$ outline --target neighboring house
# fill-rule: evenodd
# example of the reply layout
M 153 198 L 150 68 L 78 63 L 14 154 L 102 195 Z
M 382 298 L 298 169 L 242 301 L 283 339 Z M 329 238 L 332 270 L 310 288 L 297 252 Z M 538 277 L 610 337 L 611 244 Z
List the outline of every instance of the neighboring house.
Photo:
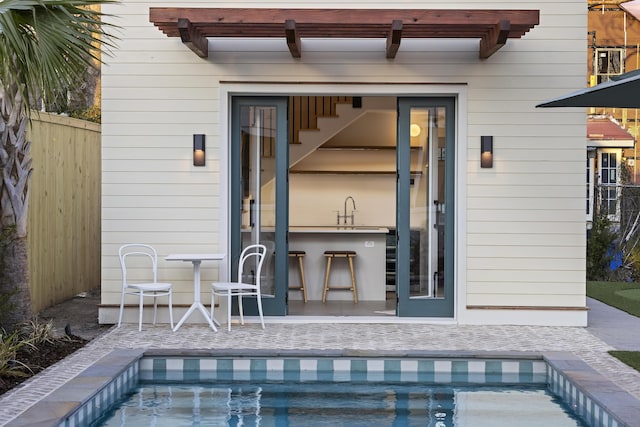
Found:
M 640 68 L 640 0 L 614 0 L 606 1 L 596 0 L 588 0 L 588 56 L 587 71 L 589 77 L 585 85 L 591 86 L 606 81 L 615 76 Z M 588 113 L 594 115 L 607 115 L 611 116 L 636 139 L 640 134 L 639 110 L 635 109 L 594 107 L 589 109 Z
M 594 116 L 588 118 L 587 125 L 587 228 L 590 228 L 594 212 L 598 209 L 603 209 L 608 215 L 610 220 L 615 223 L 620 222 L 620 209 L 619 202 L 621 191 L 621 167 L 626 157 L 623 152 L 627 149 L 632 153 L 635 146 L 635 139 L 627 130 L 623 129 L 615 119 L 607 116 Z M 633 159 L 628 159 L 627 164 L 633 177 L 637 165 Z
M 120 40 L 102 70 L 102 297 L 100 323 L 117 321 L 121 279 L 117 253 L 120 245 L 131 242 L 148 242 L 159 250 L 161 279 L 174 283 L 177 317 L 193 301 L 192 264 L 164 260 L 171 253 L 225 252 L 226 261 L 202 263 L 202 301 L 209 301 L 209 282 L 235 277 L 235 263 L 242 247 L 253 240 L 267 243 L 272 252 L 263 282 L 265 314 L 276 320 L 317 321 L 318 315 L 334 321 L 390 322 L 411 318 L 456 324 L 586 325 L 584 209 L 584 110 L 535 110 L 537 103 L 584 87 L 584 38 L 587 31 L 587 11 L 582 0 L 558 2 L 513 1 L 419 2 L 420 10 L 380 9 L 380 2 L 298 2 L 292 11 L 290 2 L 260 1 L 255 2 L 177 1 L 163 3 L 125 0 L 102 7 L 122 29 Z M 322 304 L 326 249 L 354 250 L 359 302 L 354 305 L 350 291 L 331 291 Z M 299 291 L 287 291 L 296 276 L 286 250 L 306 250 L 305 270 L 310 302 L 303 304 Z M 343 266 L 335 266 L 336 280 L 350 280 Z M 130 300 L 126 318 L 134 321 L 137 301 Z
M 588 127 L 587 194 L 587 228 L 590 228 L 593 213 L 598 209 L 605 209 L 611 221 L 617 224 L 620 220 L 620 169 L 624 161 L 630 172 L 628 184 L 637 185 L 640 181 L 639 160 L 635 142 L 640 134 L 640 113 L 639 109 L 591 107 L 586 111 L 589 115 Z M 606 2 L 588 0 L 588 83 L 593 85 L 606 81 L 617 76 L 640 68 L 640 0 L 615 0 Z M 594 193 L 595 185 L 599 185 L 599 195 Z

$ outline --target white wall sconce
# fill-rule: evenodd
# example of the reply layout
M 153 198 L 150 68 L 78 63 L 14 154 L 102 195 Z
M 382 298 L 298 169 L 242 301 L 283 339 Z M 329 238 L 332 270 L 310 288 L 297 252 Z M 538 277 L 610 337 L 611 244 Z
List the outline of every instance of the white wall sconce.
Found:
M 493 168 L 493 136 L 481 136 L 481 168 Z
M 193 134 L 193 166 L 205 166 L 205 134 Z

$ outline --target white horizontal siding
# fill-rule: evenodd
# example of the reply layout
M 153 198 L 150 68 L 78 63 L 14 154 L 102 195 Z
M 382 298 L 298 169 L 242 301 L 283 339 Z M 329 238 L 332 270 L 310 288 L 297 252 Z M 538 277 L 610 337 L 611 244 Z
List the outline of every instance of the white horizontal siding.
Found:
M 492 246 L 506 246 L 511 245 L 528 246 L 577 246 L 579 247 L 583 245 L 584 238 L 576 235 L 567 233 L 539 234 L 536 231 L 535 226 L 529 228 L 529 233 L 498 234 L 494 233 L 469 233 L 467 241 L 469 246 L 479 245 L 486 241 L 487 237 L 492 237 Z
M 470 284 L 468 291 L 469 295 L 476 293 L 493 293 L 506 294 L 510 293 L 519 294 L 537 294 L 542 292 L 538 289 L 542 284 L 548 290 L 547 295 L 563 294 L 567 292 L 572 293 L 579 291 L 578 287 L 568 285 L 572 283 L 580 283 L 582 276 L 580 270 L 550 271 L 543 269 L 542 263 L 535 263 L 536 271 L 530 268 L 526 275 L 519 275 L 519 277 L 514 277 L 514 271 L 505 269 L 485 270 L 469 270 Z M 564 288 L 566 291 L 559 291 Z
M 510 258 L 506 263 L 504 259 L 497 259 L 490 256 L 493 255 L 489 253 L 484 257 L 475 257 L 469 260 L 467 264 L 468 271 L 479 270 L 483 269 L 488 270 L 503 270 L 517 272 L 513 274 L 520 274 L 524 271 L 529 271 L 532 267 L 532 261 L 528 257 L 518 258 Z M 537 258 L 536 262 L 537 268 L 542 268 L 548 271 L 578 271 L 584 269 L 584 260 L 580 258 L 567 258 L 561 259 L 551 258 L 547 258 L 543 261 Z M 556 286 L 556 283 L 551 283 L 551 286 Z M 484 284 L 480 286 L 484 287 Z
M 484 283 L 478 283 L 470 286 L 468 290 L 470 295 L 497 294 L 506 294 L 513 293 L 527 295 L 571 295 L 575 294 L 580 282 L 575 280 L 570 274 L 560 275 L 556 272 L 549 273 L 545 272 L 537 272 L 539 273 L 529 278 L 525 281 L 504 283 L 494 283 L 490 284 Z M 491 274 L 488 270 L 485 274 Z
M 114 167 L 113 169 L 105 168 L 103 175 L 104 177 L 103 184 L 108 190 L 108 184 L 114 183 L 121 184 L 132 182 L 140 184 L 173 183 L 182 183 L 183 185 L 202 184 L 209 183 L 213 185 L 216 181 L 205 173 L 194 173 L 186 170 L 180 171 L 163 171 L 158 168 L 153 171 L 132 171 L 129 169 L 125 169 L 126 174 Z M 191 162 L 183 161 L 184 170 L 191 166 Z M 112 163 L 118 163 L 117 161 Z
M 137 112 L 143 109 L 147 112 L 168 112 L 178 110 L 196 109 L 197 110 L 217 111 L 218 105 L 210 99 L 197 100 L 192 98 L 188 99 L 177 99 L 158 99 L 151 103 L 146 100 L 140 99 L 132 99 L 125 102 L 121 100 L 103 100 L 102 104 L 102 108 L 109 111 L 113 111 L 122 114 L 129 111 L 133 112 Z
M 121 215 L 121 208 L 128 208 L 131 212 L 135 207 L 150 208 L 166 208 L 187 206 L 197 208 L 210 210 L 211 208 L 218 207 L 219 201 L 219 196 L 211 191 L 212 187 L 211 184 L 197 185 L 190 185 L 187 190 L 184 186 L 177 184 L 162 184 L 146 186 L 144 185 L 134 185 L 128 186 L 124 184 L 120 186 L 110 186 L 111 194 L 103 195 L 103 201 L 108 207 L 103 209 L 115 209 L 118 217 Z M 184 190 L 180 195 L 171 194 L 172 189 Z M 179 202 L 169 203 L 173 198 L 179 199 Z
M 524 306 L 584 306 L 584 185 L 585 115 L 582 109 L 536 109 L 535 104 L 585 86 L 586 6 L 583 1 L 467 1 L 461 2 L 403 1 L 269 1 L 127 1 L 102 6 L 104 12 L 119 15 L 115 21 L 121 28 L 121 38 L 103 70 L 103 304 L 118 301 L 120 273 L 114 258 L 118 245 L 132 240 L 158 245 L 162 253 L 204 251 L 224 247 L 219 226 L 226 223 L 226 201 L 221 199 L 221 144 L 227 143 L 221 129 L 220 82 L 259 81 L 263 82 L 372 83 L 442 84 L 465 84 L 467 93 L 466 140 L 457 142 L 467 159 L 466 169 L 456 173 L 466 185 L 458 190 L 458 206 L 464 206 L 457 229 L 462 247 L 458 261 L 467 268 L 458 277 L 461 304 Z M 210 60 L 198 58 L 178 40 L 164 35 L 149 22 L 149 7 L 183 7 L 348 8 L 541 9 L 540 24 L 519 40 L 511 40 L 488 60 L 478 60 L 478 40 L 403 40 L 395 61 L 384 59 L 384 39 L 373 42 L 335 40 L 302 42 L 303 58 L 292 59 L 283 40 L 231 42 L 211 42 Z M 176 300 L 189 302 L 192 269 L 188 263 L 163 263 L 163 271 L 178 284 Z M 207 167 L 192 167 L 191 144 L 193 133 L 207 134 Z M 494 135 L 494 169 L 479 169 L 480 135 Z M 328 89 L 340 92 L 340 86 L 327 85 Z M 218 266 L 209 271 L 215 277 Z M 464 322 L 464 309 L 458 313 Z
M 488 244 L 486 245 L 467 245 L 467 253 L 469 258 L 484 258 L 490 256 L 494 258 L 498 261 L 504 261 L 505 264 L 513 258 L 527 259 L 531 262 L 529 270 L 534 271 L 538 269 L 540 264 L 546 259 L 554 259 L 558 260 L 569 259 L 584 259 L 584 244 L 582 247 L 578 246 L 529 246 L 511 245 L 497 246 Z
M 517 296 L 513 294 L 490 293 L 482 294 L 470 294 L 468 297 L 468 306 L 490 306 L 506 307 L 517 306 L 512 303 L 522 301 L 526 301 L 525 307 L 559 307 L 563 308 L 570 307 L 585 307 L 585 297 L 580 295 L 581 284 L 576 284 L 575 295 L 562 295 L 554 294 L 551 298 L 549 295 L 529 294 L 522 294 Z M 538 315 L 543 318 L 548 315 L 544 311 L 540 311 Z M 504 321 L 508 323 L 508 311 L 503 315 L 507 317 Z M 534 283 L 530 288 L 536 288 Z
M 529 229 L 534 229 L 537 234 L 571 233 L 571 235 L 580 235 L 586 232 L 584 225 L 573 222 L 559 221 L 554 222 L 541 220 L 537 222 L 533 221 L 529 221 L 533 226 Z M 504 223 L 494 218 L 483 221 L 475 221 L 470 223 L 467 230 L 469 234 L 474 233 L 481 233 L 489 230 L 493 231 L 499 229 L 502 234 L 522 234 L 522 226 L 519 222 L 513 221 Z
M 212 200 L 208 202 L 195 203 L 187 209 L 180 207 L 170 207 L 168 204 L 161 208 L 151 207 L 153 208 L 141 207 L 129 208 L 127 214 L 125 221 L 145 221 L 152 224 L 155 221 L 188 221 L 211 220 L 211 214 L 215 212 L 216 203 Z M 118 221 L 122 221 L 121 208 L 105 208 L 103 211 L 103 218 L 107 220 Z M 141 227 L 149 227 L 150 225 L 141 225 Z
M 581 206 L 575 206 L 580 200 L 576 198 L 554 198 L 550 197 L 544 198 L 527 198 L 526 193 L 520 195 L 521 197 L 506 198 L 484 197 L 469 197 L 467 206 L 471 209 L 487 210 L 488 209 L 493 210 L 497 209 L 501 210 L 517 210 L 546 211 L 558 209 L 581 209 Z
M 576 198 L 576 186 L 564 185 L 555 185 L 553 191 L 541 186 L 518 187 L 514 185 L 496 185 L 488 186 L 476 185 L 469 189 L 472 193 L 469 198 L 493 197 L 500 198 L 498 197 L 508 198 L 512 197 L 514 191 L 518 191 L 521 197 L 526 197 L 529 199 L 566 198 Z
M 508 185 L 521 186 L 526 188 L 528 186 L 546 186 L 551 192 L 555 184 L 559 183 L 577 186 L 583 184 L 584 176 L 579 176 L 575 173 L 568 171 L 556 171 L 556 173 L 537 174 L 533 172 L 527 173 L 516 173 L 516 170 L 511 173 L 504 173 L 486 172 L 480 169 L 479 165 L 472 165 L 473 169 L 467 169 L 478 174 L 475 180 L 468 186 L 485 186 L 496 185 L 501 186 Z M 494 171 L 499 168 L 496 150 L 494 147 Z
M 125 183 L 121 184 L 112 184 L 104 187 L 110 191 L 108 193 L 103 192 L 103 201 L 106 206 L 122 208 L 126 207 L 130 208 L 138 203 L 142 204 L 147 200 L 156 200 L 163 201 L 173 197 L 179 198 L 185 200 L 192 198 L 199 200 L 203 194 L 209 194 L 213 197 L 218 195 L 211 190 L 211 183 L 207 183 L 187 186 L 175 183 Z M 155 196 L 148 199 L 141 198 L 140 196 Z M 166 203 L 160 206 L 168 206 Z M 203 200 L 201 203 L 207 202 Z

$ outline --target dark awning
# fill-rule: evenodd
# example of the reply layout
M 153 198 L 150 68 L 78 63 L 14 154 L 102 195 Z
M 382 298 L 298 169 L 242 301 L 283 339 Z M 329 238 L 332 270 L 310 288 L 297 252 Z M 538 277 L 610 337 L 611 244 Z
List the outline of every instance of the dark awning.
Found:
M 485 60 L 506 44 L 508 38 L 519 38 L 539 23 L 539 10 L 450 10 L 404 9 L 277 9 L 255 8 L 168 8 L 150 7 L 150 21 L 169 37 L 178 37 L 199 56 L 208 57 L 208 38 L 241 37 L 277 37 L 285 39 L 292 56 L 300 57 L 302 53 L 300 39 L 308 38 L 382 38 L 387 40 L 386 49 L 387 58 L 394 58 L 403 38 L 479 38 L 479 56 Z
M 589 88 L 584 89 L 547 101 L 536 106 L 537 107 L 602 107 L 625 108 L 640 108 L 640 70 L 637 70 L 614 77 L 608 81 Z

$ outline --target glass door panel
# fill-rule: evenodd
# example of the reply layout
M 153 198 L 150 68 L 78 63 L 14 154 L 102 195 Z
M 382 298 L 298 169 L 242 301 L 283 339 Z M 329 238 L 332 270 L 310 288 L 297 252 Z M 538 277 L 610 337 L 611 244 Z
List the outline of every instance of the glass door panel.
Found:
M 286 99 L 253 99 L 235 98 L 233 103 L 232 132 L 232 163 L 235 167 L 232 172 L 233 179 L 232 190 L 232 262 L 233 277 L 237 280 L 237 260 L 242 249 L 248 245 L 258 243 L 267 246 L 267 253 L 261 274 L 261 289 L 263 297 L 263 306 L 265 314 L 282 315 L 286 313 L 286 280 L 277 280 L 286 268 L 287 259 L 286 236 L 287 210 L 282 208 L 287 206 L 286 168 L 288 151 L 286 133 Z M 249 268 L 241 280 L 250 283 L 255 283 L 255 269 Z M 247 313 L 253 313 L 253 306 L 247 303 Z M 283 162 L 285 163 L 284 173 L 280 168 Z M 278 145 L 284 144 L 284 149 Z M 280 197 L 285 201 L 280 203 Z
M 398 315 L 403 316 L 448 317 L 453 316 L 453 254 L 453 161 L 452 157 L 454 140 L 453 100 L 445 98 L 399 99 L 398 136 L 398 219 L 397 228 L 398 250 L 397 263 Z
M 252 244 L 260 243 L 267 247 L 267 253 L 262 272 L 261 285 L 261 291 L 264 296 L 275 296 L 274 254 L 275 244 L 275 214 L 274 210 L 275 200 L 275 128 L 275 107 L 267 106 L 240 106 L 241 121 L 240 125 L 242 139 L 241 156 L 243 160 L 242 169 L 242 185 L 244 190 L 242 202 L 242 248 Z M 250 283 L 255 282 L 254 274 L 255 269 L 249 268 L 241 280 Z

